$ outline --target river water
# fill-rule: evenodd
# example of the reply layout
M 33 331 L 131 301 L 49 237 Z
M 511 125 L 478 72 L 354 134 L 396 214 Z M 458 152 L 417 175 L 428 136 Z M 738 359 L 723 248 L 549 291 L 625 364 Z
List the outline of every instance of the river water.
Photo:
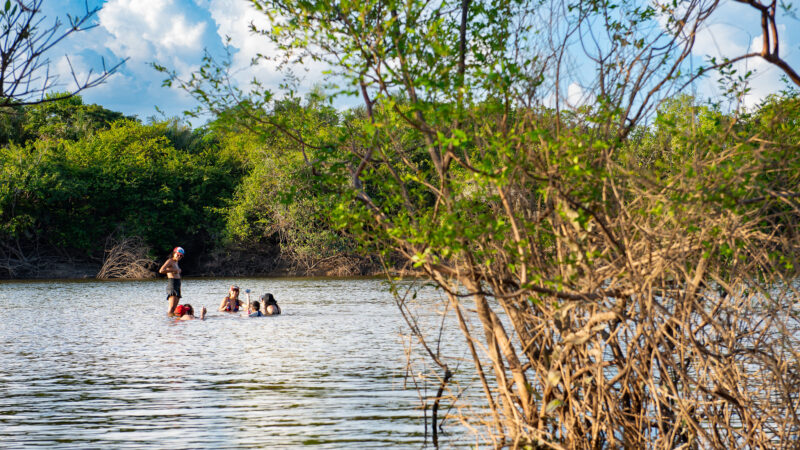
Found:
M 33 281 L 0 283 L 0 448 L 32 447 L 116 448 L 281 447 L 304 445 L 333 448 L 421 447 L 427 444 L 417 390 L 403 387 L 406 362 L 401 335 L 407 328 L 380 279 L 185 279 L 183 285 L 183 302 L 209 308 L 208 320 L 177 321 L 166 318 L 165 281 Z M 252 319 L 215 311 L 232 282 L 258 293 L 273 292 L 284 311 L 282 316 Z

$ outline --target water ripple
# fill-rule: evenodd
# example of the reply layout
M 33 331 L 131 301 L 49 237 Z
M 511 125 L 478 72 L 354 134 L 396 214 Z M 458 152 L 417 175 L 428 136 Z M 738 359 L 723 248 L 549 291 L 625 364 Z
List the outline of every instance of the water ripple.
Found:
M 251 447 L 309 445 L 326 448 L 358 447 L 363 448 L 403 447 L 418 448 L 425 444 L 417 391 L 403 389 L 404 351 L 398 335 L 404 326 L 390 297 L 372 280 L 295 280 L 237 279 L 235 283 L 259 293 L 273 292 L 286 312 L 283 316 L 251 319 L 214 311 L 233 280 L 189 280 L 184 281 L 184 298 L 197 308 L 205 304 L 211 311 L 207 321 L 178 322 L 165 318 L 164 281 L 124 282 L 33 282 L 0 284 L 0 366 L 0 441 L 4 448 L 35 447 L 85 448 L 90 447 L 143 448 Z

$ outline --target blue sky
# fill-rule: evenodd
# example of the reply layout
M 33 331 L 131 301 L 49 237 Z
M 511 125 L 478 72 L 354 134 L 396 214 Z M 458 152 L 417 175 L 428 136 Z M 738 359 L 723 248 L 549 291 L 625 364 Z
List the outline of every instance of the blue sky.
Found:
M 79 74 L 87 74 L 90 69 L 100 70 L 104 58 L 107 66 L 128 57 L 122 69 L 102 85 L 83 92 L 84 102 L 97 103 L 110 109 L 137 116 L 143 120 L 158 115 L 156 106 L 168 117 L 178 116 L 195 105 L 189 96 L 178 89 L 162 87 L 163 75 L 155 71 L 149 64 L 155 62 L 186 76 L 198 68 L 205 48 L 217 55 L 222 54 L 225 36 L 230 36 L 235 48 L 234 63 L 237 79 L 245 86 L 254 76 L 269 86 L 277 86 L 284 77 L 268 66 L 250 67 L 250 60 L 258 52 L 270 53 L 270 47 L 264 38 L 253 36 L 248 32 L 248 24 L 252 21 L 265 25 L 264 17 L 250 8 L 249 2 L 240 0 L 89 0 L 89 8 L 102 7 L 95 19 L 96 27 L 88 31 L 75 34 L 54 49 L 50 56 L 51 63 L 59 75 L 60 89 L 65 90 L 74 86 L 65 57 L 68 54 L 73 66 Z M 86 10 L 84 0 L 45 1 L 46 22 L 51 23 L 54 18 L 80 14 Z M 321 67 L 308 66 L 301 74 L 308 86 L 321 80 Z
M 57 67 L 63 89 L 69 89 L 75 85 L 64 73 L 69 73 L 63 56 L 67 53 L 78 73 L 86 74 L 89 69 L 100 70 L 103 58 L 108 66 L 129 57 L 119 72 L 102 85 L 81 93 L 87 103 L 99 103 L 107 108 L 138 116 L 143 119 L 156 114 L 156 106 L 162 108 L 168 116 L 178 115 L 192 105 L 191 99 L 179 91 L 161 87 L 162 77 L 147 63 L 158 62 L 185 72 L 197 66 L 204 47 L 220 50 L 221 46 L 209 8 L 190 1 L 111 0 L 107 1 L 89 0 L 89 7 L 103 6 L 95 21 L 98 26 L 87 32 L 74 34 L 51 53 L 51 62 Z M 48 23 L 57 16 L 62 18 L 67 14 L 79 14 L 85 10 L 84 0 L 61 0 L 57 2 L 44 2 Z
M 163 76 L 150 67 L 148 63 L 156 62 L 186 75 L 197 68 L 205 48 L 218 55 L 222 50 L 225 36 L 230 36 L 235 50 L 234 65 L 237 69 L 237 79 L 244 83 L 255 77 L 268 86 L 277 86 L 284 78 L 270 66 L 249 67 L 250 59 L 258 52 L 270 54 L 272 48 L 263 37 L 252 36 L 247 29 L 251 21 L 266 26 L 264 17 L 250 8 L 248 0 L 89 0 L 89 7 L 103 6 L 96 18 L 97 27 L 85 33 L 78 33 L 55 48 L 51 55 L 52 67 L 61 74 L 62 89 L 69 89 L 71 81 L 64 55 L 68 54 L 76 70 L 84 75 L 90 68 L 99 69 L 103 57 L 108 65 L 125 58 L 130 58 L 122 69 L 105 84 L 84 92 L 84 100 L 146 120 L 155 115 L 157 106 L 169 117 L 178 116 L 195 105 L 190 97 L 179 90 L 162 87 Z M 694 53 L 698 61 L 707 56 L 735 56 L 760 45 L 759 17 L 752 8 L 728 1 L 698 37 Z M 756 74 L 751 84 L 751 94 L 746 101 L 752 105 L 764 96 L 781 88 L 780 72 L 761 60 L 751 60 L 738 65 L 741 70 L 756 69 Z M 780 23 L 783 57 L 800 71 L 800 21 L 782 16 Z M 55 18 L 84 11 L 85 0 L 47 0 L 44 6 L 48 24 Z M 297 72 L 307 87 L 322 80 L 323 66 L 308 65 Z M 698 85 L 696 93 L 712 95 L 715 83 L 713 78 Z M 581 93 L 580 86 L 570 86 L 571 93 Z

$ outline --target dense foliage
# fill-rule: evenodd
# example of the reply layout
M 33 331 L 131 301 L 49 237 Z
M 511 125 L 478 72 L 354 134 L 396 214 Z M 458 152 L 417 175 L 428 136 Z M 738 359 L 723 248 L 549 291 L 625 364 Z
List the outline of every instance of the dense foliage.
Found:
M 22 258 L 30 246 L 49 246 L 87 256 L 102 256 L 106 238 L 116 233 L 143 237 L 149 245 L 162 251 L 179 242 L 199 244 L 202 240 L 219 234 L 221 228 L 218 210 L 236 187 L 235 167 L 220 157 L 213 143 L 203 143 L 189 150 L 179 151 L 169 139 L 174 123 L 154 123 L 147 125 L 94 105 L 83 105 L 77 97 L 67 100 L 29 107 L 22 113 L 21 128 L 0 151 L 0 159 L 4 168 L 0 206 L 2 213 L 2 236 L 7 252 L 14 248 Z
M 346 12 L 334 6 L 271 2 L 280 16 L 303 19 L 278 31 L 276 40 L 289 48 L 310 37 L 331 54 L 353 59 L 339 68 L 360 88 L 366 107 L 339 112 L 322 101 L 318 90 L 304 98 L 203 90 L 224 85 L 225 68 L 208 59 L 203 76 L 180 84 L 203 100 L 216 117 L 209 125 L 195 131 L 175 121 L 143 123 L 74 99 L 10 110 L 3 117 L 4 144 L 0 150 L 0 237 L 4 267 L 12 277 L 22 271 L 24 261 L 47 250 L 100 259 L 109 238 L 129 236 L 160 253 L 179 242 L 192 253 L 218 255 L 220 264 L 241 267 L 233 252 L 257 253 L 251 264 L 272 269 L 278 259 L 306 271 L 329 259 L 343 264 L 360 251 L 379 256 L 388 269 L 397 262 L 425 275 L 441 289 L 443 303 L 436 305 L 465 334 L 465 352 L 447 356 L 436 343 L 442 332 L 421 325 L 411 307 L 415 292 L 395 289 L 397 302 L 420 346 L 433 362 L 433 374 L 415 366 L 421 387 L 436 379 L 435 395 L 422 395 L 436 431 L 442 402 L 485 443 L 563 448 L 767 447 L 774 441 L 797 441 L 800 350 L 796 309 L 800 212 L 799 96 L 793 89 L 767 99 L 758 108 L 746 110 L 701 102 L 674 89 L 648 104 L 631 92 L 609 93 L 590 104 L 566 108 L 533 101 L 548 69 L 526 58 L 527 73 L 507 59 L 508 19 L 485 5 L 462 3 L 481 35 L 472 57 L 492 64 L 466 64 L 465 16 L 442 16 L 422 5 L 402 20 L 374 4 L 354 5 Z M 474 388 L 477 376 L 486 401 L 472 410 L 459 403 L 463 389 Z M 421 42 L 411 39 L 420 22 L 409 19 L 422 14 L 429 33 Z M 640 70 L 655 83 L 673 81 L 671 74 L 648 72 L 647 64 Z M 376 38 L 364 60 L 359 37 Z M 464 373 L 463 355 L 469 352 L 474 373 Z M 662 48 L 660 37 L 645 45 Z
M 313 169 L 307 159 L 306 147 L 318 147 L 337 137 L 340 132 L 339 114 L 329 106 L 320 103 L 311 96 L 304 101 L 298 98 L 284 99 L 271 112 L 255 111 L 245 105 L 239 105 L 238 110 L 222 113 L 213 126 L 221 138 L 222 148 L 240 155 L 247 170 L 226 214 L 226 240 L 249 249 L 271 245 L 280 247 L 283 256 L 300 271 L 309 270 L 324 260 L 341 258 L 354 255 L 356 248 L 331 226 L 330 218 L 331 201 L 323 184 L 313 173 Z M 271 120 L 280 123 L 283 127 L 311 135 L 301 145 L 296 139 L 274 127 L 265 129 L 255 120 L 246 118 L 251 114 L 256 114 L 260 120 Z M 348 267 L 343 273 L 356 269 Z
M 225 274 L 208 255 L 224 258 L 233 251 L 271 255 L 270 260 L 261 260 L 239 270 L 262 273 L 279 264 L 294 266 L 300 271 L 312 268 L 321 260 L 353 251 L 327 223 L 324 200 L 315 200 L 318 188 L 300 154 L 281 134 L 266 136 L 228 127 L 224 117 L 196 131 L 174 120 L 145 123 L 95 105 L 85 105 L 79 96 L 39 105 L 9 109 L 0 118 L 2 141 L 0 156 L 0 253 L 7 276 L 24 276 L 52 257 L 99 261 L 111 240 L 134 236 L 151 250 L 151 257 L 158 258 L 178 243 L 191 251 L 186 263 L 195 265 L 196 274 L 205 269 Z M 303 113 L 319 115 L 319 125 L 333 130 L 339 117 L 329 108 L 302 106 L 299 100 L 287 102 L 281 116 L 286 120 Z M 287 204 L 281 194 L 290 191 L 305 198 L 305 204 Z
M 464 335 L 464 352 L 447 356 L 436 343 L 441 330 L 423 327 L 413 309 L 413 291 L 395 289 L 398 304 L 418 344 L 435 368 L 417 379 L 422 386 L 435 379 L 436 393 L 422 395 L 436 443 L 442 402 L 485 443 L 536 448 L 703 448 L 764 447 L 799 441 L 800 345 L 795 283 L 798 272 L 800 157 L 796 132 L 798 96 L 791 90 L 750 111 L 740 107 L 749 74 L 738 75 L 730 60 L 695 69 L 690 58 L 697 35 L 719 2 L 666 2 L 412 1 L 312 2 L 288 0 L 255 0 L 252 4 L 269 16 L 272 28 L 259 30 L 279 51 L 278 62 L 320 61 L 331 67 L 333 95 L 359 95 L 365 109 L 344 119 L 336 139 L 315 135 L 313 121 L 288 123 L 280 119 L 281 100 L 256 82 L 249 93 L 229 83 L 228 66 L 208 60 L 201 71 L 185 81 L 172 74 L 168 82 L 188 90 L 212 112 L 220 113 L 245 104 L 237 121 L 260 135 L 282 132 L 303 149 L 330 202 L 334 222 L 372 252 L 394 257 L 424 273 L 443 293 L 437 310 L 454 321 Z M 682 94 L 697 78 L 716 69 L 728 97 L 705 104 Z M 486 402 L 481 405 L 462 405 L 462 389 L 472 388 L 477 377 Z M 764 13 L 764 23 L 775 23 L 775 8 L 748 1 Z M 777 42 L 760 55 L 777 65 Z M 471 354 L 474 373 L 462 375 L 464 354 Z

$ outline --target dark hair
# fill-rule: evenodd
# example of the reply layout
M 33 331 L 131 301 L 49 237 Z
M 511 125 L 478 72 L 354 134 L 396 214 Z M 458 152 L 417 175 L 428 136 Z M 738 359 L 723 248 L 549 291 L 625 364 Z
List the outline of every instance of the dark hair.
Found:
M 261 300 L 265 302 L 266 305 L 274 304 L 278 304 L 277 303 L 272 293 L 267 293 L 263 295 L 262 294 Z
M 253 301 L 252 304 L 255 310 L 258 311 L 260 310 L 260 305 L 258 301 Z
M 193 316 L 194 315 L 193 308 L 190 304 L 185 304 L 184 306 L 184 310 L 183 315 L 188 314 Z

